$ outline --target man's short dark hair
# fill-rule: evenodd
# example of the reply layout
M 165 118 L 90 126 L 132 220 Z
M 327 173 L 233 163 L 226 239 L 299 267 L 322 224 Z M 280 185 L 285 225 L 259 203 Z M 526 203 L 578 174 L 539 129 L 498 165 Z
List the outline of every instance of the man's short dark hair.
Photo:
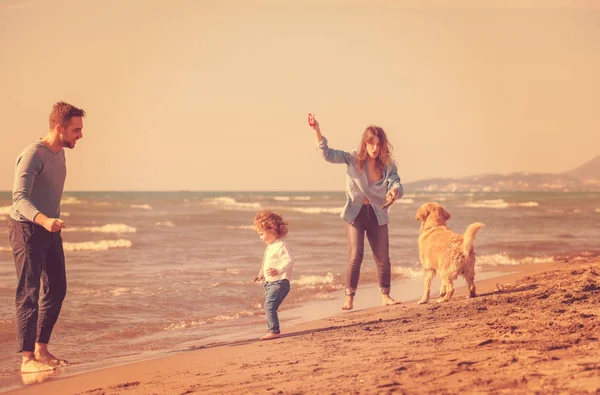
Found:
M 59 124 L 66 127 L 70 122 L 71 118 L 76 117 L 81 117 L 85 116 L 85 111 L 70 104 L 62 101 L 56 103 L 53 107 L 49 117 L 49 125 L 50 129 L 52 129 Z

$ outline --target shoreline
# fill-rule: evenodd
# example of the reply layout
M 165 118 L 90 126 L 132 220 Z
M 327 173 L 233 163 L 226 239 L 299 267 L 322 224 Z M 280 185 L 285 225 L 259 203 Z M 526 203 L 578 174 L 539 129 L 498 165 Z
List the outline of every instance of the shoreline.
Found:
M 110 389 L 111 394 L 123 391 L 130 393 L 167 392 L 176 391 L 188 385 L 192 392 L 216 391 L 224 385 L 235 383 L 239 391 L 277 391 L 282 388 L 286 391 L 293 391 L 300 386 L 305 391 L 332 391 L 322 386 L 312 387 L 302 379 L 287 380 L 284 387 L 272 387 L 266 378 L 251 380 L 247 377 L 245 381 L 238 377 L 238 367 L 259 372 L 274 365 L 273 360 L 277 359 L 279 363 L 275 364 L 284 376 L 292 371 L 304 370 L 308 367 L 303 357 L 309 355 L 317 359 L 316 366 L 308 376 L 312 378 L 319 372 L 329 370 L 329 374 L 335 376 L 336 372 L 343 376 L 344 366 L 355 359 L 345 353 L 336 356 L 345 345 L 356 346 L 356 354 L 360 355 L 370 350 L 369 345 L 363 343 L 365 333 L 383 332 L 388 335 L 378 340 L 384 343 L 391 343 L 382 352 L 388 353 L 404 340 L 383 330 L 387 324 L 404 326 L 430 312 L 445 311 L 445 315 L 433 321 L 439 325 L 457 325 L 452 319 L 453 312 L 457 307 L 463 309 L 478 305 L 485 312 L 490 301 L 510 293 L 518 294 L 532 291 L 526 287 L 515 288 L 515 281 L 531 281 L 532 276 L 539 276 L 550 271 L 557 271 L 565 275 L 570 270 L 582 270 L 586 267 L 595 267 L 596 272 L 600 271 L 600 262 L 594 262 L 570 263 L 561 262 L 492 268 L 498 272 L 506 273 L 487 279 L 481 279 L 488 270 L 477 273 L 480 280 L 476 281 L 479 297 L 471 300 L 465 300 L 466 290 L 463 286 L 457 287 L 455 295 L 449 303 L 439 305 L 432 301 L 427 305 L 416 305 L 416 299 L 394 306 L 371 307 L 333 315 L 329 317 L 291 325 L 282 335 L 280 339 L 268 342 L 258 342 L 255 337 L 225 341 L 217 341 L 164 353 L 139 361 L 101 367 L 91 370 L 80 365 L 64 368 L 59 373 L 35 377 L 27 377 L 32 381 L 40 380 L 45 382 L 33 385 L 15 384 L 6 390 L 24 394 L 41 392 L 48 393 L 68 393 L 87 392 L 95 394 L 95 389 Z M 310 338 L 336 337 L 338 344 L 336 349 L 325 347 L 331 353 L 329 358 L 321 357 Z M 379 376 L 374 367 L 361 372 L 366 377 Z M 220 383 L 217 387 L 204 386 L 206 379 Z M 592 369 L 600 389 L 600 370 Z M 590 340 L 593 349 L 598 354 L 598 343 Z M 361 328 L 361 333 L 347 332 L 352 328 Z M 412 347 L 408 343 L 404 349 L 408 356 Z M 600 292 L 592 289 L 597 299 Z M 420 330 L 414 329 L 411 333 L 418 334 Z M 309 343 L 299 347 L 296 343 Z M 293 309 L 281 312 L 290 314 Z M 227 367 L 240 365 L 232 370 Z M 468 319 L 463 325 L 471 325 Z M 339 367 L 332 370 L 329 365 Z
M 94 371 L 167 357 L 173 354 L 206 347 L 211 347 L 216 344 L 225 345 L 241 341 L 254 341 L 264 334 L 266 326 L 266 320 L 263 314 L 260 323 L 252 322 L 233 322 L 230 328 L 222 327 L 223 334 L 210 334 L 195 339 L 182 342 L 172 347 L 137 352 L 133 354 L 111 357 L 95 361 L 86 360 L 82 362 L 69 359 L 73 364 L 68 367 L 60 369 L 50 377 L 52 380 L 65 378 Z M 340 309 L 344 302 L 345 294 L 343 288 L 330 293 L 328 299 L 317 299 L 280 311 L 280 320 L 282 324 L 282 333 L 292 332 L 300 325 L 322 320 L 349 313 Z M 418 300 L 422 294 L 422 276 L 392 280 L 392 291 L 391 296 L 403 303 L 408 303 Z M 353 312 L 380 307 L 380 294 L 376 283 L 368 283 L 360 285 L 355 302 Z M 0 393 L 17 389 L 24 385 L 17 367 L 20 360 L 15 356 L 15 368 L 12 374 L 0 376 Z M 515 270 L 513 266 L 483 267 L 477 274 L 477 278 L 497 277 Z M 432 296 L 435 296 L 436 290 L 439 286 L 439 278 L 435 278 L 432 284 Z M 458 290 L 466 285 L 464 279 L 460 278 L 455 281 L 455 285 Z M 46 381 L 45 377 L 39 377 L 40 381 Z M 251 319 L 256 320 L 253 315 Z

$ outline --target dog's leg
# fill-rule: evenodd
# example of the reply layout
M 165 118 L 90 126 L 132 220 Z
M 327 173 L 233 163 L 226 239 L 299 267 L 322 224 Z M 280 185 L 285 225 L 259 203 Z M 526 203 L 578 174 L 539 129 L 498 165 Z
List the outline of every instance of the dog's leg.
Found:
M 477 296 L 476 293 L 476 288 L 474 282 L 474 273 L 472 273 L 465 276 L 465 280 L 466 280 L 468 286 L 469 294 L 466 298 L 473 298 Z
M 432 270 L 425 270 L 424 277 L 424 294 L 421 300 L 418 301 L 418 304 L 423 304 L 428 303 L 430 296 L 431 283 L 435 274 L 436 273 Z
M 439 297 L 444 297 L 446 294 L 446 287 L 444 283 L 442 282 L 441 286 L 440 287 Z
M 443 302 L 447 302 L 452 296 L 454 292 L 453 283 L 454 282 L 450 279 L 442 279 L 442 281 L 445 285 L 446 289 L 446 293 L 444 297 L 437 300 L 438 303 Z

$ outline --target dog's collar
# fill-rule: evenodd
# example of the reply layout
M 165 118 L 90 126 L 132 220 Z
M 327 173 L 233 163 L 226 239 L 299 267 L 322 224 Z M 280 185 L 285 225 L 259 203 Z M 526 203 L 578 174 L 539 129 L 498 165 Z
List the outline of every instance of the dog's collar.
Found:
M 439 227 L 446 226 L 444 225 L 433 225 L 435 226 L 430 226 L 426 228 L 423 229 L 423 231 L 425 231 Z

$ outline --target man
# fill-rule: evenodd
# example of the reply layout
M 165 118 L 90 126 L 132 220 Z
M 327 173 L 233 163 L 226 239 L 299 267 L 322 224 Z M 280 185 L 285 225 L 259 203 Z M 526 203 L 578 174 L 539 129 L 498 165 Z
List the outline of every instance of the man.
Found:
M 16 307 L 17 336 L 22 357 L 21 373 L 30 373 L 53 370 L 58 366 L 68 365 L 67 361 L 56 358 L 48 350 L 48 343 L 54 326 L 58 318 L 66 292 L 66 279 L 65 260 L 60 230 L 66 225 L 60 218 L 60 204 L 66 176 L 66 164 L 64 148 L 74 148 L 78 140 L 83 137 L 82 133 L 85 111 L 64 102 L 59 102 L 54 105 L 49 117 L 49 131 L 45 137 L 30 145 L 17 157 L 13 190 L 13 203 L 10 214 L 9 227 L 9 236 L 14 258 L 17 276 Z M 43 283 L 43 296 L 39 299 L 41 279 Z

